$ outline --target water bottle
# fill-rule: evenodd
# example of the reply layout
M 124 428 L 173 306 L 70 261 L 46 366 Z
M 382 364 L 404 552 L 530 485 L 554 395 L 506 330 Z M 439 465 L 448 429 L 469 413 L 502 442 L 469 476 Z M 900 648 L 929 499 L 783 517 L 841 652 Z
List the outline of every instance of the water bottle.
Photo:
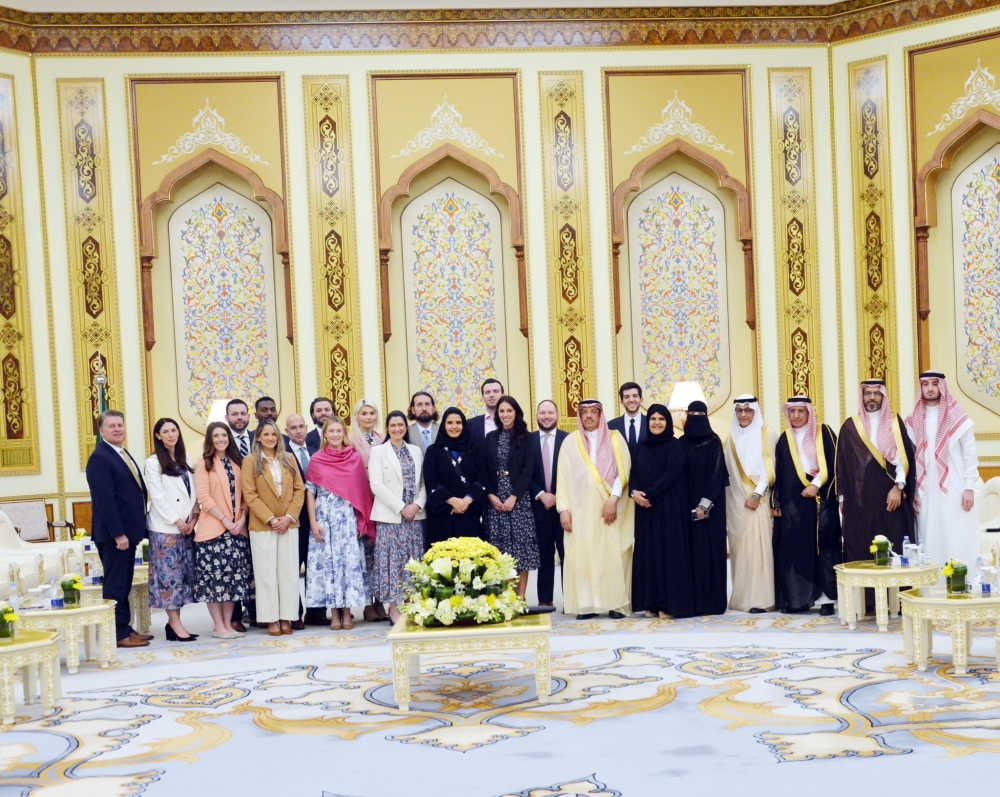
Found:
M 62 588 L 56 581 L 54 577 L 50 577 L 50 605 L 51 609 L 60 609 L 64 608 L 64 594 Z
M 18 611 L 20 607 L 20 597 L 18 591 L 18 587 L 17 583 L 12 581 L 9 586 L 9 594 L 8 603 L 14 612 Z

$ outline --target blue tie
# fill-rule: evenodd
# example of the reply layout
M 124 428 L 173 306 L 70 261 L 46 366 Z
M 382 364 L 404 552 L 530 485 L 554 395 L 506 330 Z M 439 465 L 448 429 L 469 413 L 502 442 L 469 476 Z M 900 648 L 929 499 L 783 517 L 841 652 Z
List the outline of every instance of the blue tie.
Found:
M 430 429 L 422 429 L 423 441 L 423 447 L 425 451 L 430 445 Z

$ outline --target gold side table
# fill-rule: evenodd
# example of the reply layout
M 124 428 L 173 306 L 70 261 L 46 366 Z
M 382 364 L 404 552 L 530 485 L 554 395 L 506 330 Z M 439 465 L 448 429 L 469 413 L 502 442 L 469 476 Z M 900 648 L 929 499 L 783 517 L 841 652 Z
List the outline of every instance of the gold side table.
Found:
M 41 667 L 41 696 L 43 708 L 53 710 L 61 696 L 59 657 L 59 632 L 20 630 L 12 642 L 0 643 L 0 709 L 4 726 L 14 722 L 16 708 L 14 684 L 14 674 L 17 669 L 22 669 L 22 681 L 25 705 L 34 703 L 36 670 Z
M 846 623 L 851 630 L 856 630 L 859 612 L 863 617 L 864 607 L 863 588 L 875 588 L 876 620 L 880 632 L 888 632 L 890 608 L 894 620 L 899 614 L 899 588 L 932 586 L 939 582 L 941 566 L 934 564 L 904 567 L 876 566 L 873 561 L 858 561 L 834 565 L 837 580 L 839 616 L 842 625 Z
M 950 622 L 951 629 L 954 675 L 966 676 L 972 636 L 972 626 L 975 621 L 988 620 L 997 623 L 995 643 L 997 665 L 1000 670 L 1000 594 L 994 593 L 985 596 L 980 593 L 967 593 L 960 595 L 949 595 L 945 587 L 937 586 L 909 590 L 899 595 L 902 604 L 904 652 L 910 664 L 915 662 L 920 673 L 926 671 L 932 648 L 933 620 Z
M 547 703 L 551 692 L 549 645 L 551 627 L 548 615 L 529 615 L 516 618 L 509 623 L 427 628 L 413 623 L 405 616 L 400 618 L 388 635 L 392 650 L 393 666 L 393 679 L 396 701 L 401 712 L 409 710 L 411 688 L 419 682 L 419 658 L 421 654 L 456 653 L 470 653 L 526 649 L 534 651 L 536 690 L 538 703 Z
M 80 660 L 80 641 L 82 635 L 85 645 L 85 660 L 91 660 L 91 640 L 89 628 L 94 626 L 98 632 L 98 656 L 102 668 L 107 668 L 111 661 L 115 638 L 115 601 L 103 601 L 99 603 L 81 604 L 60 609 L 25 609 L 20 611 L 20 624 L 23 629 L 33 631 L 55 630 L 62 633 L 65 640 L 67 669 L 72 675 L 78 672 Z
M 131 622 L 134 628 L 141 633 L 148 633 L 151 625 L 151 614 L 149 598 L 149 563 L 135 566 L 132 587 L 129 597 L 131 613 Z

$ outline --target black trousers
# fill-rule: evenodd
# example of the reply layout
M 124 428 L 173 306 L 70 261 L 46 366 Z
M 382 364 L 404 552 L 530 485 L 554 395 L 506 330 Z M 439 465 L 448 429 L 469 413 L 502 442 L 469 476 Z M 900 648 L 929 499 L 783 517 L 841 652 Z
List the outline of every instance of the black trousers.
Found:
M 554 586 L 555 552 L 559 554 L 560 562 L 564 562 L 563 530 L 561 526 L 558 511 L 554 508 L 534 517 L 540 557 L 540 563 L 537 576 L 537 590 L 539 603 L 552 603 L 554 598 Z
M 131 543 L 126 550 L 119 550 L 114 542 L 96 544 L 104 572 L 103 599 L 116 601 L 115 613 L 116 627 L 116 640 L 127 639 L 133 632 L 130 622 L 131 618 L 131 610 L 129 599 L 134 574 L 136 545 Z

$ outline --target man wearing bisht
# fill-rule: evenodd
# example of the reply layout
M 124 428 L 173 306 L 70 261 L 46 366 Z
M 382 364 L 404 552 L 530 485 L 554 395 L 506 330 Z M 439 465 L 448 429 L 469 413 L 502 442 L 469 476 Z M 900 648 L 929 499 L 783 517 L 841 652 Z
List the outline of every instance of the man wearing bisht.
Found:
M 949 391 L 944 373 L 929 371 L 920 375 L 916 405 L 913 412 L 906 420 L 907 430 L 916 448 L 916 494 L 913 500 L 919 539 L 931 562 L 943 564 L 951 559 L 959 559 L 969 564 L 975 561 L 979 551 L 978 519 L 974 511 L 974 488 L 978 475 L 978 459 L 972 421 Z
M 633 507 L 627 491 L 631 463 L 626 443 L 619 433 L 608 428 L 602 405 L 592 398 L 578 404 L 578 429 L 564 440 L 559 453 L 556 500 L 564 535 L 564 612 L 587 620 L 606 611 L 614 618 L 621 618 L 630 612 L 632 554 L 634 539 Z
M 788 427 L 777 443 L 775 455 L 775 480 L 773 492 L 775 589 L 777 607 L 785 614 L 806 613 L 818 600 L 822 616 L 832 615 L 837 594 L 834 565 L 841 562 L 841 533 L 838 503 L 833 488 L 833 476 L 837 437 L 829 426 L 818 423 L 814 406 L 808 397 L 795 396 L 782 406 Z
M 885 384 L 882 380 L 868 380 L 861 383 L 861 404 L 858 415 L 848 418 L 842 426 L 837 447 L 835 470 L 835 487 L 842 509 L 843 557 L 845 562 L 871 560 L 870 547 L 875 536 L 882 535 L 888 538 L 894 551 L 901 553 L 904 535 L 915 539 L 912 504 L 915 481 L 911 464 L 914 459 L 914 449 L 899 417 L 892 412 Z M 866 607 L 873 607 L 873 593 L 870 589 L 866 591 Z
M 735 398 L 733 422 L 724 450 L 726 466 L 729 474 L 729 485 L 726 489 L 726 516 L 732 580 L 732 592 L 729 603 L 729 609 L 759 613 L 769 610 L 775 604 L 772 541 L 772 517 L 767 505 L 770 491 L 775 479 L 774 452 L 778 437 L 774 429 L 765 424 L 756 396 L 745 394 Z

